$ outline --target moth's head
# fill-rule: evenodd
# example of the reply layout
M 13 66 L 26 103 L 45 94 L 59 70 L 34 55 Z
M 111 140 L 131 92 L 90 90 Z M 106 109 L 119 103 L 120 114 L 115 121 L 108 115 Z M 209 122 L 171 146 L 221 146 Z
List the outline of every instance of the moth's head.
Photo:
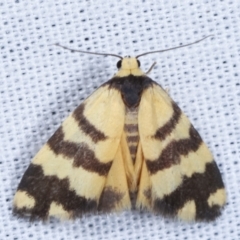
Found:
M 135 57 L 133 57 L 127 56 L 118 61 L 117 64 L 118 72 L 114 75 L 120 77 L 124 77 L 130 75 L 137 76 L 141 76 L 145 74 L 140 68 L 140 61 Z
M 140 68 L 140 62 L 137 58 L 128 56 L 123 58 L 117 62 L 117 67 L 120 71 L 120 69 L 125 70 L 131 70 Z

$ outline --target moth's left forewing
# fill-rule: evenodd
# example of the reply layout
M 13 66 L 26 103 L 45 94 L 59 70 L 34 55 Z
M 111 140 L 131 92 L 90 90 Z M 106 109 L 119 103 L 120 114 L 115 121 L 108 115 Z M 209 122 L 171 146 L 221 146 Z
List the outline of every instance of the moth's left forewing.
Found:
M 170 216 L 189 221 L 195 220 L 208 221 L 215 219 L 219 214 L 226 201 L 226 194 L 219 170 L 210 151 L 188 119 L 176 104 L 160 86 L 153 82 L 152 86 L 144 90 L 139 107 L 139 129 L 140 139 L 144 158 L 141 175 L 145 177 L 140 179 L 139 190 L 137 202 L 138 206 L 148 207 L 154 211 Z

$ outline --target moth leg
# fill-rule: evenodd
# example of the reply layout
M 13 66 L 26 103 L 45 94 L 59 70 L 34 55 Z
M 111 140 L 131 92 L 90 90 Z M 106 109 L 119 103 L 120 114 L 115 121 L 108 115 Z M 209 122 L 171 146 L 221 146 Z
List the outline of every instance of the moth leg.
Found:
M 169 95 L 170 93 L 170 88 L 168 87 L 166 87 L 165 90 Z

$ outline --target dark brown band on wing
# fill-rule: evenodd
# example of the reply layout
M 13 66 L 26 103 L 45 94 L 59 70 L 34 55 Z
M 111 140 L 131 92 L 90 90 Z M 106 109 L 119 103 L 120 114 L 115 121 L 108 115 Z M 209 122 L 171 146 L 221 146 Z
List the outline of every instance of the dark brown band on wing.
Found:
M 94 143 L 97 143 L 98 141 L 102 141 L 106 139 L 107 139 L 107 137 L 103 132 L 98 129 L 92 124 L 88 121 L 88 119 L 83 115 L 85 106 L 83 103 L 78 107 L 77 107 L 75 111 L 73 112 L 73 116 L 78 122 L 78 124 L 81 129 L 85 134 L 89 135 Z
M 182 208 L 187 201 L 194 200 L 196 205 L 196 220 L 203 221 L 209 221 L 213 220 L 220 215 L 220 211 L 221 207 L 217 205 L 209 206 L 207 201 L 210 195 L 211 194 L 224 187 L 219 170 L 215 162 L 214 161 L 206 164 L 206 168 L 204 173 L 195 173 L 189 178 L 185 176 L 182 183 L 175 191 L 161 199 L 155 200 L 153 207 L 155 211 L 164 215 L 171 216 L 173 217 L 177 215 L 177 211 Z M 166 181 L 171 181 L 171 179 L 166 179 Z
M 64 138 L 64 133 L 62 127 L 59 127 L 58 129 L 48 141 L 47 143 L 50 148 L 56 155 L 61 154 L 67 157 L 72 158 L 74 157 L 78 150 L 78 144 L 69 141 L 65 141 Z
M 172 102 L 173 114 L 170 120 L 163 126 L 159 128 L 156 132 L 154 136 L 155 138 L 161 140 L 161 141 L 165 139 L 174 129 L 178 122 L 181 116 L 181 110 L 176 103 Z
M 78 151 L 74 157 L 73 167 L 78 167 L 80 166 L 86 170 L 100 174 L 98 175 L 106 176 L 108 173 L 111 167 L 112 163 L 112 161 L 107 163 L 103 163 L 98 160 L 95 156 L 94 151 L 90 150 L 87 144 L 83 143 L 82 143 L 78 145 L 80 146 L 79 147 Z
M 42 167 L 38 165 L 30 164 L 21 181 L 19 185 L 18 190 L 26 191 L 29 195 L 33 197 L 35 201 L 35 206 L 31 209 L 25 209 L 27 208 L 19 209 L 15 208 L 14 211 L 15 214 L 21 216 L 29 216 L 30 220 L 36 220 L 40 219 L 45 220 L 47 219 L 50 206 L 53 201 L 62 205 L 65 210 L 71 213 L 73 213 L 73 217 L 87 212 L 96 211 L 97 209 L 97 204 L 96 200 L 91 199 L 87 199 L 83 196 L 78 196 L 74 190 L 70 190 L 69 184 L 69 180 L 66 178 L 60 180 L 55 176 L 45 176 L 43 172 Z M 83 182 L 78 184 L 84 184 Z
M 95 157 L 95 155 L 93 151 L 89 149 L 88 145 L 84 143 L 76 143 L 64 140 L 64 134 L 61 126 L 48 141 L 48 145 L 50 148 L 56 155 L 61 154 L 71 159 L 74 158 L 73 166 L 75 167 L 79 167 L 80 166 L 86 170 L 89 171 L 97 173 L 102 176 L 103 176 L 107 175 L 112 163 L 112 161 L 107 163 L 103 163 Z
M 107 212 L 111 212 L 117 206 L 124 196 L 124 193 L 119 192 L 118 190 L 113 188 L 109 186 L 110 187 L 105 187 L 101 195 L 99 202 L 98 210 L 100 211 Z
M 189 134 L 191 138 L 178 140 L 178 141 L 174 140 L 167 145 L 167 146 L 162 152 L 158 159 L 154 160 L 155 161 L 146 160 L 146 163 L 147 167 L 151 174 L 154 174 L 160 170 L 162 170 L 170 167 L 175 164 L 179 164 L 181 155 L 186 155 L 190 152 L 194 151 L 198 151 L 197 150 L 202 142 L 202 140 L 200 136 L 193 126 L 191 126 L 189 130 Z

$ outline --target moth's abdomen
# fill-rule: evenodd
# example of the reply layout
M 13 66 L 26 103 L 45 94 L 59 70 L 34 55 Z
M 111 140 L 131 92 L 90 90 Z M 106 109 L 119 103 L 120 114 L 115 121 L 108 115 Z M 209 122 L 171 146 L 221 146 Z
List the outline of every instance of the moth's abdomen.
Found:
M 126 107 L 125 120 L 125 130 L 127 141 L 127 142 L 132 159 L 134 165 L 135 162 L 138 144 L 139 142 L 138 120 L 138 107 L 134 108 L 130 108 Z

